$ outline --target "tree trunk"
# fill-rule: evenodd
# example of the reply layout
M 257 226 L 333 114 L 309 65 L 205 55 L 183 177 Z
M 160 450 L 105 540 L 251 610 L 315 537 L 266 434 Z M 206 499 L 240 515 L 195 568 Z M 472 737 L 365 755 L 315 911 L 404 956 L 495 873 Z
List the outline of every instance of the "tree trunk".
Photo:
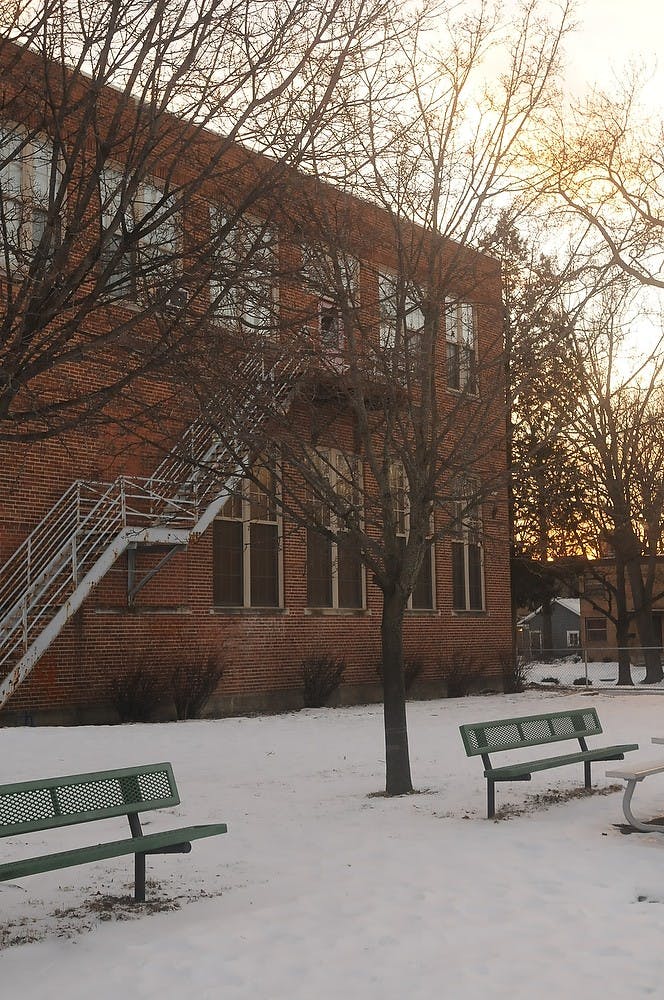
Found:
M 635 620 L 640 643 L 643 650 L 646 670 L 644 683 L 651 684 L 658 683 L 664 679 L 661 660 L 661 652 L 657 647 L 652 617 L 651 603 L 644 586 L 640 562 L 633 559 L 628 561 L 627 567 L 635 612 Z
M 624 686 L 633 685 L 630 654 L 627 648 L 629 644 L 630 618 L 627 605 L 625 571 L 624 561 L 616 553 L 616 638 L 618 649 L 617 653 L 618 659 L 618 673 L 617 684 Z
M 405 794 L 413 790 L 410 770 L 403 663 L 403 640 L 402 631 L 405 606 L 402 598 L 398 592 L 394 591 L 390 594 L 384 593 L 381 627 L 383 686 L 384 692 L 384 717 L 386 760 L 386 794 L 391 795 Z

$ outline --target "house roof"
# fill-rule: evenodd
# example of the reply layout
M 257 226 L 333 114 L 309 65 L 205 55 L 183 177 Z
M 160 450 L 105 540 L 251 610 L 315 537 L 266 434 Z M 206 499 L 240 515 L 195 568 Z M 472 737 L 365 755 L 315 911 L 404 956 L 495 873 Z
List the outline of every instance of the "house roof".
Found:
M 580 616 L 580 598 L 554 598 L 551 604 L 557 604 L 575 615 Z M 542 605 L 518 621 L 517 625 L 523 625 L 529 622 L 542 612 Z

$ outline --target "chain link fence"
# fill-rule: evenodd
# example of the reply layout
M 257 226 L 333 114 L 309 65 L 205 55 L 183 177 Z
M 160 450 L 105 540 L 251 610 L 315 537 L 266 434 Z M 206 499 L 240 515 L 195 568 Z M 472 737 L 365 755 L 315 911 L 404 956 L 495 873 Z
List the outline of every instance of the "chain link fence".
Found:
M 632 685 L 664 690 L 664 681 L 646 683 L 646 654 L 652 654 L 649 659 L 664 666 L 664 650 L 660 647 L 603 647 L 599 648 L 580 648 L 575 651 L 565 650 L 553 651 L 545 657 L 537 653 L 522 652 L 526 684 L 556 687 L 609 688 L 619 686 L 619 659 L 622 651 L 625 661 L 625 671 L 631 678 Z

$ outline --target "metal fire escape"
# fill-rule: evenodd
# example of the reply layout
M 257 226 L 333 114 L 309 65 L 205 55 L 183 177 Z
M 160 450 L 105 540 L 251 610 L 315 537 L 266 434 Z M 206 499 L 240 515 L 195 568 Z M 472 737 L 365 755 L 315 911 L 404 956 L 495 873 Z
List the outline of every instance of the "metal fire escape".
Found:
M 206 530 L 238 482 L 247 459 L 265 446 L 266 426 L 270 412 L 287 407 L 295 380 L 295 364 L 281 361 L 266 368 L 263 358 L 251 358 L 242 364 L 227 394 L 216 397 L 149 478 L 120 477 L 111 483 L 77 481 L 64 493 L 0 570 L 0 708 L 6 703 L 82 604 L 123 553 L 128 552 L 129 604 L 148 577 L 137 583 L 133 577 L 134 554 L 137 548 L 166 547 L 166 554 L 155 569 L 163 566 L 170 556 Z M 239 428 L 235 437 L 229 430 Z

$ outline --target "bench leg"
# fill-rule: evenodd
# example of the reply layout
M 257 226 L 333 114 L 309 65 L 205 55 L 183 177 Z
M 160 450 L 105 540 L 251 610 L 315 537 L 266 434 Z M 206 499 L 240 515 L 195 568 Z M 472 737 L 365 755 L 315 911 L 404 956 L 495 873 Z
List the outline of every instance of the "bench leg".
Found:
M 495 814 L 495 782 L 490 779 L 487 779 L 487 818 L 493 818 Z
M 657 824 L 648 823 L 637 820 L 634 816 L 631 809 L 631 801 L 636 785 L 636 780 L 628 780 L 623 797 L 623 812 L 627 821 L 634 829 L 645 832 L 653 832 L 664 833 L 664 827 Z
M 134 897 L 136 902 L 145 902 L 146 865 L 144 853 L 137 853 L 135 856 L 135 890 Z
M 585 789 L 591 789 L 591 761 L 584 761 L 584 767 Z

